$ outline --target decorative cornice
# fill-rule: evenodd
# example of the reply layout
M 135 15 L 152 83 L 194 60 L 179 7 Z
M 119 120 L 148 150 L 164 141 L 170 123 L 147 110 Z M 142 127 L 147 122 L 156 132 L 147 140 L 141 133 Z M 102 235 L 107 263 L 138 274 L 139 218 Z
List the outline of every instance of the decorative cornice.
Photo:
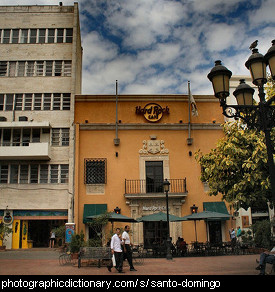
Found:
M 154 124 L 148 123 L 140 124 L 136 124 L 132 123 L 134 124 L 118 124 L 118 129 L 121 130 L 188 130 L 188 125 L 187 123 L 177 124 L 160 124 L 162 123 Z M 101 130 L 115 130 L 115 123 L 106 124 L 104 123 L 94 123 L 92 124 L 89 123 L 85 124 L 80 124 L 80 130 L 94 130 L 92 131 Z M 192 124 L 191 125 L 191 129 L 194 130 L 222 130 L 221 124 L 217 123 L 213 124 L 213 123 L 196 123 Z

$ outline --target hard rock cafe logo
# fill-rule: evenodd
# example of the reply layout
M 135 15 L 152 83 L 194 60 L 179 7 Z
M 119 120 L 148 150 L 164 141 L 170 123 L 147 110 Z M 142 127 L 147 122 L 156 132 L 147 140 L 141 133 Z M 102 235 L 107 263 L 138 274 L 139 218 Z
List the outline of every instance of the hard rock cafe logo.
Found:
M 136 106 L 136 114 L 139 114 L 144 116 L 146 120 L 147 120 L 150 122 L 156 122 L 160 120 L 162 118 L 163 114 L 169 114 L 169 109 L 167 105 L 165 108 L 163 108 L 158 104 L 154 103 L 150 103 L 146 105 L 142 109 L 141 106 Z

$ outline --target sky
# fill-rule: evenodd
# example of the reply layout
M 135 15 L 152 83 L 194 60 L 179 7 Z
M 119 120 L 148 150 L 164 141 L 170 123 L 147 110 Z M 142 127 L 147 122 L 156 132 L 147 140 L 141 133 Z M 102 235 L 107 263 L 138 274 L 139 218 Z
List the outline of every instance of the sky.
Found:
M 115 94 L 115 84 L 118 79 L 118 94 L 188 94 L 188 81 L 190 81 L 192 94 L 213 94 L 212 85 L 206 76 L 214 65 L 215 60 L 222 60 L 222 64 L 232 71 L 233 75 L 250 75 L 244 64 L 251 54 L 249 47 L 253 41 L 258 40 L 258 50 L 264 55 L 271 46 L 271 42 L 275 37 L 275 0 L 81 0 L 77 1 L 63 0 L 63 5 L 71 5 L 75 2 L 79 2 L 82 45 L 83 49 L 82 94 Z M 42 0 L 0 0 L 0 5 L 57 5 L 62 1 Z

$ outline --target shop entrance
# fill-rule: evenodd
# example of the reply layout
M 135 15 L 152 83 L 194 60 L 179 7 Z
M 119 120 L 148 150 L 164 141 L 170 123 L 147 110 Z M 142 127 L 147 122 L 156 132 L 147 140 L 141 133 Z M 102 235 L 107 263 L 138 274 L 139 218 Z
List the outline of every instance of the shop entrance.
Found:
M 65 220 L 29 220 L 28 223 L 28 239 L 32 241 L 33 248 L 34 247 L 49 247 L 49 242 L 50 234 L 51 230 L 56 228 L 62 225 L 65 225 Z M 56 242 L 56 247 L 58 244 L 58 242 Z
M 210 221 L 208 222 L 209 228 L 209 235 L 210 243 L 214 243 L 213 244 L 217 243 L 221 243 L 222 241 L 221 223 L 221 221 Z
M 150 222 L 143 222 L 144 240 L 144 248 L 147 249 L 152 249 L 165 247 L 168 231 L 167 222 L 161 221 L 154 221 Z

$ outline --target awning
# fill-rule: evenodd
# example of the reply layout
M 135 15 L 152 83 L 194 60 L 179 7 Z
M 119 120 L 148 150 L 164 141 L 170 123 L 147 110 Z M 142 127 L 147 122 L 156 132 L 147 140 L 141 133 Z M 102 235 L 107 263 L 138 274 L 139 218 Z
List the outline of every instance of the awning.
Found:
M 86 224 L 86 223 L 91 221 L 92 220 L 88 218 L 86 218 L 90 216 L 104 214 L 107 210 L 107 204 L 84 204 L 83 219 L 83 223 Z
M 228 215 L 229 215 L 228 211 L 224 202 L 222 201 L 218 201 L 220 202 L 203 202 L 203 210 L 206 211 L 214 212 L 223 214 Z M 222 215 L 219 220 L 227 220 L 229 219 L 225 219 Z

